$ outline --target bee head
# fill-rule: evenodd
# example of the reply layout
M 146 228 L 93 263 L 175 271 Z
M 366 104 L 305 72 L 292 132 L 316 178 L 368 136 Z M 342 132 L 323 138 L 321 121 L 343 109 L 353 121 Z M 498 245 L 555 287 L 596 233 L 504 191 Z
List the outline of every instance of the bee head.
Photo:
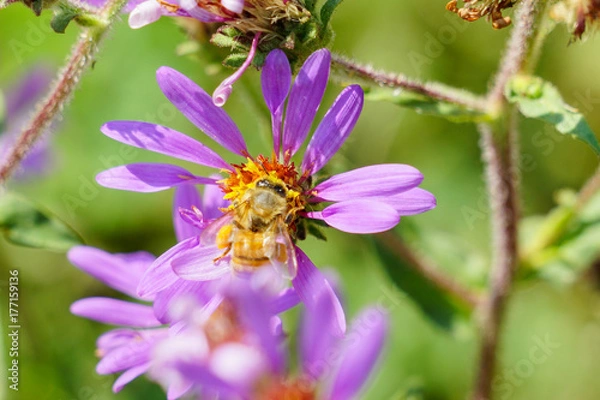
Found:
M 282 184 L 276 183 L 273 182 L 267 179 L 262 179 L 256 182 L 256 186 L 257 188 L 268 189 L 272 191 L 278 195 L 284 198 L 285 198 L 287 194 L 287 190 L 286 189 Z

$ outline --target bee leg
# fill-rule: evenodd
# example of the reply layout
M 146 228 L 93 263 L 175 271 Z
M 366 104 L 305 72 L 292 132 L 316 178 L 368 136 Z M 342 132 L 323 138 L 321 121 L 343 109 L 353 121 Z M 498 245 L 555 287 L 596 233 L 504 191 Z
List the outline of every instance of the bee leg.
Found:
M 232 248 L 232 244 L 230 243 L 229 243 L 222 254 L 214 259 L 213 260 L 214 263 L 217 263 L 228 255 Z

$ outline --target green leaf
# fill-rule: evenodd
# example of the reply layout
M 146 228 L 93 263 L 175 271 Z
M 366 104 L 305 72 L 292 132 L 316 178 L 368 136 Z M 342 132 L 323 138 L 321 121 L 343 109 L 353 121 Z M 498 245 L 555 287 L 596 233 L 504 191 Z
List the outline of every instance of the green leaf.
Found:
M 475 110 L 461 104 L 442 101 L 431 98 L 408 91 L 400 89 L 386 88 L 374 88 L 372 89 L 367 89 L 365 95 L 366 99 L 372 101 L 386 101 L 405 107 L 412 109 L 417 112 L 426 115 L 431 115 L 445 118 L 455 122 L 481 122 L 489 120 L 489 116 L 485 113 L 479 110 Z
M 320 18 L 323 25 L 323 26 L 327 26 L 330 20 L 333 13 L 338 6 L 343 0 L 327 0 L 325 4 L 322 7 L 320 13 Z
M 61 252 L 65 252 L 75 245 L 83 243 L 80 237 L 68 226 L 46 210 L 41 210 L 35 205 L 21 196 L 11 193 L 5 193 L 0 196 L 0 229 L 8 241 L 18 245 Z
M 64 34 L 67 27 L 72 20 L 79 16 L 79 12 L 73 9 L 62 7 L 55 15 L 51 21 L 50 25 L 55 32 L 58 33 Z
M 439 328 L 458 337 L 467 337 L 471 334 L 467 323 L 470 315 L 468 307 L 426 279 L 404 260 L 398 257 L 386 246 L 376 239 L 374 243 L 376 251 L 388 275 L 397 288 L 415 303 L 427 319 Z
M 238 43 L 237 43 L 235 39 L 229 36 L 223 34 L 217 33 L 211 37 L 211 43 L 219 47 L 226 48 L 232 48 L 236 47 Z
M 588 144 L 600 156 L 600 145 L 595 135 L 585 120 L 583 116 L 577 109 L 566 104 L 555 86 L 537 77 L 529 76 L 517 76 L 508 83 L 505 90 L 505 95 L 509 102 L 515 103 L 524 116 L 541 120 L 554 125 L 560 133 L 567 134 Z
M 584 272 L 600 259 L 600 194 L 598 192 L 582 210 L 576 211 L 574 203 L 564 202 L 558 206 L 546 216 L 527 217 L 522 223 L 521 238 L 530 238 L 527 242 L 522 243 L 525 250 L 522 258 L 521 279 L 542 278 L 552 283 L 562 285 L 572 283 Z
M 238 68 L 241 67 L 248 57 L 248 53 L 233 53 L 229 55 L 223 60 L 223 65 L 234 68 Z

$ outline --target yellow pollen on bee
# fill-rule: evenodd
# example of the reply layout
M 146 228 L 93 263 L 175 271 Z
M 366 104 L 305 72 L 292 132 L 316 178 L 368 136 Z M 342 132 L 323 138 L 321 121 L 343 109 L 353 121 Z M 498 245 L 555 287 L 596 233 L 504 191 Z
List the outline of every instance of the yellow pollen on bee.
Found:
M 221 249 L 221 248 L 225 248 L 229 246 L 230 241 L 229 239 L 231 235 L 233 227 L 232 225 L 225 225 L 218 231 L 216 241 L 217 247 Z

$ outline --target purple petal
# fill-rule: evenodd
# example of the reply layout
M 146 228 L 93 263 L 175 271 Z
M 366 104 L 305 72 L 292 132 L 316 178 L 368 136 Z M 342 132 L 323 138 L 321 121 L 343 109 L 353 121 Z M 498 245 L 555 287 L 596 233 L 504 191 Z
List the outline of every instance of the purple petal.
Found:
M 231 272 L 231 268 L 229 264 L 223 261 L 215 263 L 214 259 L 223 254 L 224 250 L 214 246 L 198 246 L 183 253 L 172 259 L 172 268 L 174 273 L 181 278 L 186 280 L 205 281 L 217 279 Z
M 212 96 L 213 102 L 217 107 L 223 107 L 231 94 L 233 90 L 233 84 L 239 80 L 244 73 L 251 65 L 256 53 L 261 35 L 260 32 L 255 34 L 247 57 L 243 64 L 230 76 L 221 82 L 221 83 L 214 92 Z
M 224 199 L 224 194 L 220 187 L 216 185 L 209 185 L 204 187 L 203 202 L 203 206 L 202 210 L 205 220 L 208 221 L 216 219 L 222 216 L 223 212 L 219 209 L 223 208 L 227 208 L 229 205 L 229 201 Z M 214 179 L 220 180 L 222 177 L 215 175 L 209 176 Z
M 432 193 L 420 188 L 415 188 L 392 196 L 376 199 L 390 205 L 399 212 L 399 214 L 404 216 L 422 213 L 435 208 L 437 204 L 436 199 Z
M 111 121 L 101 127 L 101 132 L 113 139 L 132 146 L 144 149 L 202 165 L 219 169 L 231 169 L 231 166 L 227 163 L 215 152 L 201 143 L 182 133 L 163 126 L 144 122 L 134 121 Z
M 343 355 L 339 363 L 339 368 L 333 382 L 330 399 L 335 400 L 349 400 L 354 398 L 367 379 L 375 364 L 384 344 L 387 330 L 387 320 L 379 309 L 373 308 L 364 311 L 357 317 L 344 343 Z
M 360 168 L 336 175 L 317 185 L 312 192 L 316 192 L 315 197 L 321 201 L 343 201 L 347 199 L 351 199 L 375 197 L 385 197 L 397 194 L 413 188 L 419 185 L 423 179 L 423 175 L 415 168 L 409 165 L 397 164 L 381 164 Z
M 219 16 L 208 11 L 201 7 L 205 6 L 194 0 L 181 0 L 180 4 L 183 10 L 191 17 L 199 20 L 203 22 L 222 22 L 227 19 Z
M 175 369 L 181 374 L 183 378 L 203 387 L 203 389 L 214 390 L 218 392 L 220 396 L 227 399 L 232 398 L 238 398 L 241 394 L 239 389 L 217 376 L 206 366 L 196 363 L 192 363 L 183 361 L 175 362 Z
M 337 296 L 329 283 L 321 272 L 316 267 L 302 250 L 297 247 L 295 248 L 298 264 L 298 273 L 292 282 L 297 294 L 306 306 L 309 312 L 313 312 L 317 310 L 319 297 L 325 293 L 329 300 L 335 312 L 334 318 L 330 319 L 336 336 L 342 336 L 346 329 L 346 324 L 345 315 L 341 304 Z
M 137 330 L 122 328 L 124 329 L 114 329 L 103 334 L 98 337 L 96 344 L 98 349 L 102 352 L 106 353 L 116 348 L 121 346 L 126 345 L 132 341 L 139 341 L 142 337 Z
M 400 214 L 391 205 L 384 203 L 381 199 L 376 200 L 350 200 L 330 205 L 321 212 L 311 212 L 307 213 L 308 217 L 323 220 L 329 225 L 344 232 L 361 234 L 376 233 L 386 231 L 392 228 L 398 224 L 400 220 Z
M 101 353 L 106 354 L 115 349 L 123 346 L 127 346 L 134 342 L 136 343 L 144 341 L 153 342 L 168 336 L 168 329 L 164 328 L 142 330 L 136 329 L 114 329 L 101 335 L 96 342 L 97 347 Z
M 154 0 L 148 0 L 150 1 L 145 1 L 137 5 L 130 13 L 128 21 L 130 28 L 134 29 L 138 29 L 154 22 L 158 20 L 164 14 L 169 13 L 161 7 L 160 3 Z
M 293 287 L 285 290 L 272 300 L 271 307 L 271 312 L 274 314 L 278 314 L 288 310 L 294 307 L 299 304 L 301 300 L 296 291 Z
M 197 188 L 193 185 L 181 185 L 176 188 L 174 197 L 173 208 L 173 223 L 176 237 L 178 242 L 180 242 L 190 237 L 197 236 L 201 233 L 201 230 L 183 220 L 180 214 L 180 209 L 189 209 L 193 206 L 200 208 L 202 208 L 201 200 Z
M 207 282 L 191 281 L 179 279 L 176 282 L 164 290 L 160 291 L 156 296 L 154 302 L 154 314 L 159 321 L 163 323 L 167 323 L 170 322 L 169 313 L 171 303 L 179 297 L 192 294 L 196 298 L 202 298 L 203 302 L 208 302 L 210 299 L 209 286 Z
M 282 372 L 285 366 L 285 360 L 272 331 L 270 322 L 272 315 L 269 310 L 269 305 L 266 297 L 258 293 L 251 289 L 246 281 L 241 285 L 234 285 L 228 289 L 234 290 L 233 297 L 235 302 L 242 322 L 249 330 L 255 334 L 262 351 L 266 354 L 270 363 L 271 371 L 277 373 Z M 243 283 L 239 280 L 238 283 Z
M 244 0 L 221 0 L 221 2 L 222 6 L 230 11 L 231 11 L 238 14 L 242 12 L 244 7 Z
M 327 359 L 335 349 L 335 345 L 339 340 L 331 322 L 335 317 L 335 312 L 334 303 L 330 300 L 327 291 L 317 298 L 315 307 L 306 309 L 303 315 L 299 342 L 302 371 L 316 381 L 320 379 L 327 371 L 330 366 L 332 360 Z
M 105 355 L 98 364 L 95 371 L 100 375 L 111 374 L 146 364 L 150 361 L 150 354 L 152 349 L 153 343 L 148 341 L 133 341 L 127 345 L 116 348 Z
M 302 171 L 307 171 L 311 174 L 318 172 L 340 148 L 354 127 L 361 113 L 364 101 L 364 95 L 360 86 L 356 85 L 351 85 L 342 91 L 317 128 L 308 145 L 301 167 Z
M 122 390 L 122 388 L 136 378 L 147 372 L 150 367 L 151 363 L 146 363 L 129 369 L 119 376 L 119 377 L 114 383 L 112 389 L 115 394 Z
M 155 317 L 152 307 L 144 305 L 110 298 L 96 297 L 92 297 L 79 300 L 73 303 L 70 308 L 71 313 L 76 315 L 82 317 L 109 324 L 126 326 L 139 328 L 143 328 L 160 326 L 161 324 Z
M 214 179 L 194 175 L 185 169 L 175 165 L 152 163 L 136 163 L 116 167 L 103 171 L 96 176 L 96 181 L 102 186 L 115 189 L 139 192 L 155 192 L 165 190 L 183 184 L 217 184 Z
M 238 387 L 250 390 L 263 378 L 266 372 L 269 372 L 269 366 L 261 349 L 255 346 L 238 342 L 231 342 L 220 345 L 211 353 L 210 367 L 214 374 L 225 381 Z
M 309 131 L 324 94 L 328 79 L 331 60 L 331 55 L 327 49 L 322 49 L 313 53 L 306 61 L 299 72 L 292 87 L 286 113 L 283 135 L 283 149 L 284 153 L 289 151 L 289 156 L 293 155 L 300 147 L 304 141 Z
M 286 55 L 282 50 L 276 49 L 269 53 L 264 64 L 261 77 L 263 95 L 272 117 L 272 129 L 275 154 L 279 154 L 280 148 L 282 121 L 284 104 L 289 92 L 292 78 L 290 65 Z
M 198 237 L 192 237 L 179 243 L 160 256 L 150 267 L 143 276 L 137 289 L 138 295 L 143 296 L 147 296 L 158 292 L 165 289 L 169 286 L 173 284 L 179 279 L 172 270 L 171 263 L 172 259 L 180 254 L 180 253 L 200 245 Z
M 213 104 L 212 98 L 191 80 L 172 68 L 162 67 L 157 70 L 157 78 L 159 86 L 167 98 L 194 124 L 208 136 L 227 149 L 237 154 L 243 155 L 247 154 L 246 145 L 238 128 L 225 111 Z
M 125 255 L 111 254 L 96 248 L 84 246 L 75 246 L 69 251 L 67 256 L 70 262 L 80 269 L 113 288 L 132 297 L 138 297 L 136 288 L 144 273 L 154 261 L 155 257 L 149 253 L 143 252 L 133 253 Z
M 185 380 L 177 380 L 170 384 L 167 391 L 167 400 L 173 400 L 178 399 L 183 396 L 193 387 L 193 383 L 189 381 Z

